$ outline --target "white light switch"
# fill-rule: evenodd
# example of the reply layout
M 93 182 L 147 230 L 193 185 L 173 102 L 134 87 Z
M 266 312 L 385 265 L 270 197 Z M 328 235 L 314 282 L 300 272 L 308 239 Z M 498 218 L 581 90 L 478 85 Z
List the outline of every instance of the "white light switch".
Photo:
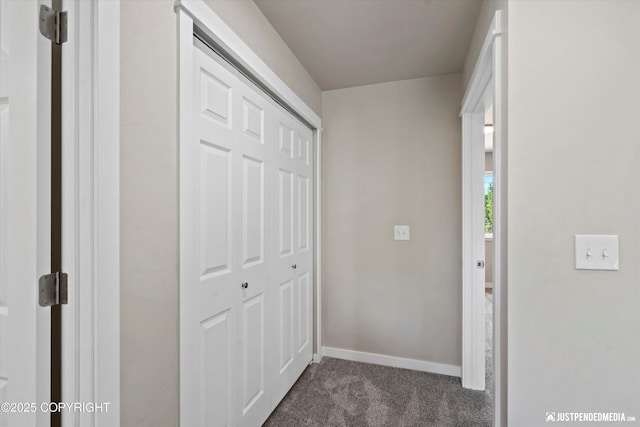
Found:
M 619 270 L 619 247 L 617 235 L 575 235 L 575 269 L 605 270 Z
M 407 225 L 395 225 L 394 228 L 394 240 L 410 240 L 410 227 Z

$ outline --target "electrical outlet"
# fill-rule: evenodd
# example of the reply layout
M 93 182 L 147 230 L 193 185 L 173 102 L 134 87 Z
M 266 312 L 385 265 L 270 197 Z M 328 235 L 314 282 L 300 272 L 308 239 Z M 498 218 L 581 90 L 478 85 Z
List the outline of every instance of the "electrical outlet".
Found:
M 395 225 L 394 228 L 394 240 L 410 240 L 410 227 L 407 225 Z

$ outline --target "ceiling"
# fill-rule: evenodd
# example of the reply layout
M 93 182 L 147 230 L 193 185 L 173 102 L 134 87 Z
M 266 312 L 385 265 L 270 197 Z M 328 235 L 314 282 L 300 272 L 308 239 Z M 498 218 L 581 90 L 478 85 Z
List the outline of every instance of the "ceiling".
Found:
M 481 0 L 253 0 L 314 79 L 322 90 L 328 90 L 386 82 L 461 72 L 482 2 Z

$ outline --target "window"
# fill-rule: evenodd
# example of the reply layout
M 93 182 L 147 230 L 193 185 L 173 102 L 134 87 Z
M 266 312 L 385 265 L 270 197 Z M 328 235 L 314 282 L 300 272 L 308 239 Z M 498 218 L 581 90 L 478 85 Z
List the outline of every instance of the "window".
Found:
M 493 172 L 489 171 L 485 172 L 484 183 L 484 212 L 485 220 L 484 222 L 485 238 L 493 238 L 493 193 L 494 189 Z

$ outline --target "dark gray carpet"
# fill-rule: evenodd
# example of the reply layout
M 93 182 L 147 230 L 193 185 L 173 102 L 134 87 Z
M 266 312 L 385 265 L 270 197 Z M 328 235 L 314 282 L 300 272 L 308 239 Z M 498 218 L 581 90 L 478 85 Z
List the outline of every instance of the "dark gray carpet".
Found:
M 485 392 L 462 389 L 459 378 L 416 371 L 335 359 L 324 357 L 321 363 L 309 366 L 264 425 L 269 427 L 280 426 L 441 426 L 469 427 L 491 426 L 493 422 L 493 393 L 491 334 L 491 295 L 487 294 L 487 387 Z

